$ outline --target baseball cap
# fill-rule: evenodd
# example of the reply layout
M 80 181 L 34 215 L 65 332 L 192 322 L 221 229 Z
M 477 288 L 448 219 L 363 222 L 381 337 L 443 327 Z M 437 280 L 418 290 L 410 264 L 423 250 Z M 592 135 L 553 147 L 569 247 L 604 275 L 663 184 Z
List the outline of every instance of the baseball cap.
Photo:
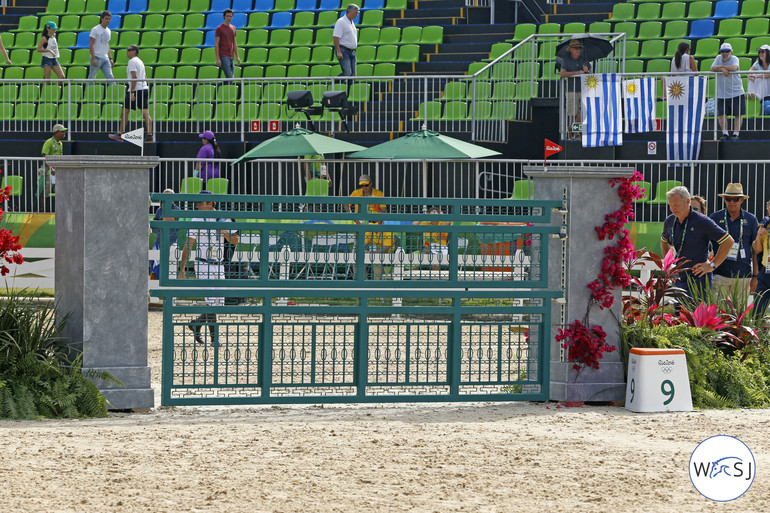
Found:
M 770 45 L 765 44 L 765 45 L 760 46 L 759 49 L 760 50 L 770 51 Z
M 65 131 L 65 133 L 68 129 L 62 124 L 55 124 L 53 127 L 52 132 Z
M 369 175 L 365 174 L 364 174 L 359 177 L 359 182 L 358 180 L 359 185 L 365 183 L 371 183 L 372 180 L 371 179 Z
M 210 141 L 215 139 L 215 136 L 213 132 L 209 130 L 207 130 L 200 134 L 199 133 L 199 138 L 204 138 Z
M 58 30 L 58 28 L 55 22 L 53 21 L 49 21 L 45 24 L 45 28 L 56 30 Z
M 732 51 L 733 49 L 730 43 L 723 43 L 720 47 L 720 52 L 727 51 Z

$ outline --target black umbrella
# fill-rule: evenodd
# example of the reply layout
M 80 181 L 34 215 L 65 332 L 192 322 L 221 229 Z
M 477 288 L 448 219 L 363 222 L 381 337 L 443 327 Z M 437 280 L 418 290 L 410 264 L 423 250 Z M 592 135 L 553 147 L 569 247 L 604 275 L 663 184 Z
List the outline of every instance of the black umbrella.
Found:
M 581 57 L 589 62 L 603 58 L 610 54 L 614 49 L 612 45 L 606 38 L 588 33 L 576 34 L 571 36 L 567 39 L 559 43 L 556 48 L 556 57 L 563 59 L 571 58 L 568 48 L 570 41 L 575 40 L 579 40 L 583 46 L 581 53 Z

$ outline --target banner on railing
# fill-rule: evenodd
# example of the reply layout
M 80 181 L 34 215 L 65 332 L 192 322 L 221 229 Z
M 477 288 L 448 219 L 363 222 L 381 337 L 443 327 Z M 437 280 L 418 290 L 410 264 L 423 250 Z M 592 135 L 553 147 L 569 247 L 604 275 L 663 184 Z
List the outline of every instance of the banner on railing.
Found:
M 581 76 L 582 87 L 581 91 L 582 101 L 582 110 L 584 114 L 582 141 L 583 147 L 593 147 L 622 145 L 623 141 L 622 135 L 620 78 L 616 73 L 609 74 L 590 74 Z
M 701 141 L 701 134 L 705 113 L 705 104 L 707 88 L 707 76 L 675 76 L 666 79 L 666 91 L 668 116 L 667 143 L 667 159 L 671 161 L 670 166 L 686 165 L 682 162 L 698 159 Z
M 628 80 L 623 80 L 623 92 L 625 108 L 625 133 L 637 133 L 653 131 L 656 129 L 656 106 L 655 108 L 656 97 L 655 79 L 651 77 Z

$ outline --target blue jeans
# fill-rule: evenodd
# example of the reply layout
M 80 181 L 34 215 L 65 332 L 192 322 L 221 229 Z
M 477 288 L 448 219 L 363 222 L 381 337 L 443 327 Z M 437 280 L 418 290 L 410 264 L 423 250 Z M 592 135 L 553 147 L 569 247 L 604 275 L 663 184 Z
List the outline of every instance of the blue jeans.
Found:
M 221 65 L 221 69 L 224 73 L 226 78 L 234 78 L 234 62 L 233 58 L 224 57 L 220 57 Z
M 354 50 L 350 50 L 344 47 L 340 47 L 342 58 L 338 60 L 342 68 L 342 72 L 340 76 L 355 76 L 356 70 L 356 55 Z
M 108 58 L 106 57 L 97 57 L 97 66 L 89 65 L 89 71 L 88 78 L 91 79 L 95 78 L 98 71 L 101 69 L 106 79 L 114 79 L 112 71 L 112 67 Z M 116 83 L 115 81 L 107 83 L 110 85 L 114 85 Z

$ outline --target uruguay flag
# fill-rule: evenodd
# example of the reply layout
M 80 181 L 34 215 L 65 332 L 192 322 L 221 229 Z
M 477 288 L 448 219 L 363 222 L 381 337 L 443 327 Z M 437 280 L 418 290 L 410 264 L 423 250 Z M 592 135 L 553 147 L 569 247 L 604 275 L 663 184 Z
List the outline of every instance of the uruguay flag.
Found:
M 655 100 L 656 96 L 655 79 L 651 77 L 628 80 L 623 81 L 623 91 L 625 107 L 625 133 L 636 133 L 652 131 L 656 129 L 656 121 Z
M 581 99 L 582 103 L 583 121 L 582 143 L 584 147 L 594 147 L 622 145 L 621 93 L 620 88 L 621 82 L 617 74 L 593 74 L 581 75 L 582 80 Z
M 707 76 L 675 76 L 666 78 L 667 112 L 668 116 L 667 129 L 667 159 L 674 162 L 671 166 L 682 165 L 698 159 L 701 142 L 701 133 L 705 112 L 705 104 L 707 88 Z

